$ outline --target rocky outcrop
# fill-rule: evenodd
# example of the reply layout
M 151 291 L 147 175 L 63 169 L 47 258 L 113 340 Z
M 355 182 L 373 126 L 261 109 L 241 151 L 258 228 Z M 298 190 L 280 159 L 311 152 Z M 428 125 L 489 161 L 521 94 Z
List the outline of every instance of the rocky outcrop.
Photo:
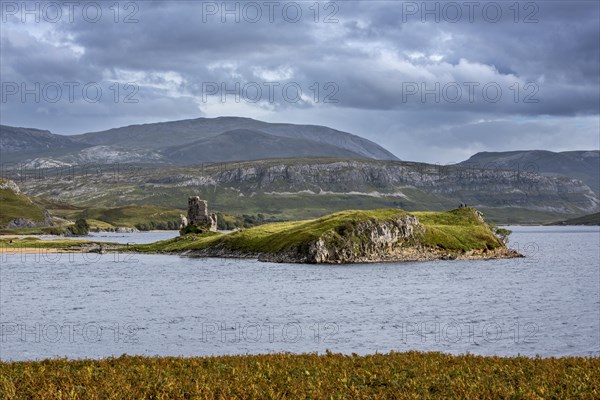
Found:
M 188 220 L 186 216 L 182 214 L 180 214 L 180 222 L 179 229 L 181 230 L 188 226 Z
M 474 250 L 462 253 L 451 252 L 422 246 L 411 246 L 407 247 L 400 247 L 395 249 L 389 253 L 382 253 L 344 258 L 336 258 L 338 253 L 330 253 L 329 257 L 318 260 L 311 260 L 302 254 L 296 252 L 272 253 L 249 253 L 238 251 L 228 251 L 224 249 L 217 250 L 213 249 L 200 251 L 191 251 L 182 255 L 208 257 L 235 258 L 257 259 L 264 262 L 293 263 L 340 264 L 363 263 L 398 262 L 410 262 L 444 260 L 484 260 L 497 259 L 520 258 L 525 257 L 516 251 L 505 247 L 494 249 L 482 249 Z
M 7 224 L 5 228 L 9 229 L 30 228 L 50 226 L 54 226 L 51 215 L 46 210 L 44 213 L 44 220 L 41 222 L 25 218 L 18 218 L 14 219 Z
M 340 263 L 378 261 L 393 254 L 396 250 L 416 241 L 415 235 L 422 232 L 423 228 L 416 217 L 412 215 L 407 215 L 381 222 L 370 220 L 363 221 L 355 225 L 349 224 L 327 234 L 317 240 L 310 245 L 306 254 L 306 262 L 313 263 Z
M 21 193 L 20 189 L 16 183 L 14 181 L 7 179 L 0 178 L 0 190 L 7 189 L 5 190 L 10 190 L 16 194 L 20 194 Z
M 9 222 L 6 226 L 7 229 L 32 228 L 37 227 L 38 223 L 29 219 L 25 218 L 16 218 Z

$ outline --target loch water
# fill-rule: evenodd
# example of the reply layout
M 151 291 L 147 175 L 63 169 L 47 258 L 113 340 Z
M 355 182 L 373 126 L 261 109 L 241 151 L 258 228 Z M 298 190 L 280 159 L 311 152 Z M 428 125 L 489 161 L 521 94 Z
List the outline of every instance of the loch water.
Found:
M 165 255 L 90 254 L 7 254 L 2 257 L 0 269 L 0 360 L 29 360 L 59 357 L 76 358 L 100 358 L 125 354 L 185 356 L 282 352 L 317 352 L 368 353 L 411 350 L 492 355 L 565 356 L 569 355 L 600 356 L 600 232 L 598 227 L 508 227 L 513 230 L 509 246 L 525 254 L 526 258 L 482 261 L 448 261 L 347 265 L 312 265 L 267 263 L 251 260 L 196 258 Z M 138 243 L 167 238 L 175 233 L 108 234 L 94 239 Z

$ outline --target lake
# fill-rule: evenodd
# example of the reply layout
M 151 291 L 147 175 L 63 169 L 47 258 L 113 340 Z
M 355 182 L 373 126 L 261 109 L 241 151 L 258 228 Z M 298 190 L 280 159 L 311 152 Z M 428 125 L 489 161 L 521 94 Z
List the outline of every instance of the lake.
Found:
M 600 356 L 600 232 L 598 227 L 508 227 L 513 230 L 510 246 L 525 254 L 527 258 L 483 261 L 447 261 L 334 266 L 266 263 L 246 260 L 197 258 L 160 255 L 92 254 L 10 254 L 3 257 L 0 270 L 0 358 L 4 360 L 28 360 L 54 357 L 97 358 L 126 354 L 187 356 L 281 352 L 318 352 L 367 353 L 414 350 L 491 355 L 565 356 L 569 355 Z M 105 234 L 95 240 L 141 242 L 167 238 L 176 232 Z
M 149 243 L 169 239 L 179 235 L 179 231 L 150 231 L 148 232 L 135 232 L 129 233 L 107 232 L 93 232 L 88 235 L 76 237 L 79 240 L 88 240 L 105 242 L 124 243 L 134 243 L 138 244 Z M 39 237 L 43 240 L 51 240 L 56 239 L 56 236 L 47 235 Z

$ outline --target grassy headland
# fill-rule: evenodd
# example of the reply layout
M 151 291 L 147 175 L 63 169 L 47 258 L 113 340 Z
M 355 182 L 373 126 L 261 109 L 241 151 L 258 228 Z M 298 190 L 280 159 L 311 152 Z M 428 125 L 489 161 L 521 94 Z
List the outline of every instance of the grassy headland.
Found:
M 226 234 L 210 233 L 199 235 L 188 235 L 154 243 L 130 247 L 129 250 L 140 252 L 158 252 L 189 253 L 198 255 L 240 257 L 252 257 L 272 261 L 307 262 L 353 262 L 414 260 L 444 258 L 494 258 L 500 256 L 517 256 L 509 252 L 474 208 L 464 208 L 445 212 L 422 212 L 410 214 L 400 209 L 352 210 L 335 213 L 316 219 L 310 220 L 267 224 Z
M 487 399 L 509 398 L 522 399 L 562 398 L 596 399 L 600 397 L 600 358 L 568 357 L 563 358 L 491 357 L 468 355 L 456 356 L 438 353 L 407 352 L 363 356 L 332 354 L 282 354 L 188 358 L 168 357 L 152 358 L 125 356 L 100 360 L 49 360 L 29 362 L 0 362 L 0 397 L 10 399 L 191 399 L 274 398 L 380 399 L 417 398 L 462 399 L 470 398 Z

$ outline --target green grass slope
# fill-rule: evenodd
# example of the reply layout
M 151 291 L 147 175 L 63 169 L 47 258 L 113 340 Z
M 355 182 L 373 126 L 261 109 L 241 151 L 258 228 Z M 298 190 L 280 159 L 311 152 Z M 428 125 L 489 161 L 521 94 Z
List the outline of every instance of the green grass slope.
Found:
M 422 244 L 431 247 L 457 251 L 467 251 L 477 249 L 494 249 L 503 245 L 492 231 L 489 226 L 477 218 L 476 210 L 472 208 L 461 208 L 445 212 L 415 212 L 413 213 L 425 227 L 425 233 L 422 240 Z
M 72 217 L 79 218 L 84 218 L 92 221 L 92 225 L 102 229 L 107 229 L 111 226 L 118 227 L 137 228 L 142 230 L 155 229 L 178 229 L 180 214 L 185 214 L 185 211 L 176 209 L 147 205 L 131 205 L 112 208 L 107 207 L 95 208 L 90 208 Z
M 17 193 L 10 188 L 6 188 L 6 180 L 0 179 L 0 185 L 2 185 L 0 189 L 0 227 L 4 227 L 13 220 L 19 218 L 25 218 L 40 223 L 44 221 L 44 208 L 34 202 L 22 193 Z

